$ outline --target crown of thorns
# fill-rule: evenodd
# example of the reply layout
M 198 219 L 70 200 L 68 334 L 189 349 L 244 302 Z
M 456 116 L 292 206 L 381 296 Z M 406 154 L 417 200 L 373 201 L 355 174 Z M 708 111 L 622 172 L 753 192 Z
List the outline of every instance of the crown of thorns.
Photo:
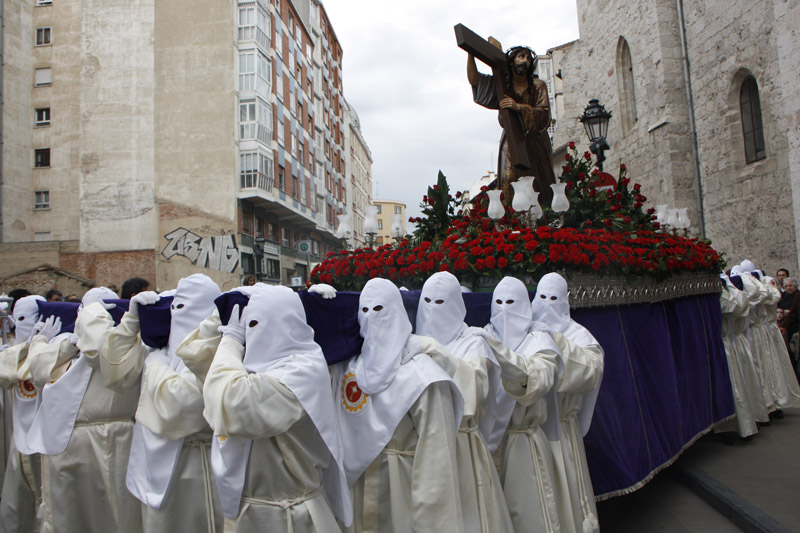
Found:
M 509 48 L 506 52 L 506 57 L 508 61 L 511 61 L 518 52 L 524 50 L 528 52 L 531 55 L 534 66 L 538 59 L 537 55 L 533 50 L 528 47 L 524 46 L 516 46 Z

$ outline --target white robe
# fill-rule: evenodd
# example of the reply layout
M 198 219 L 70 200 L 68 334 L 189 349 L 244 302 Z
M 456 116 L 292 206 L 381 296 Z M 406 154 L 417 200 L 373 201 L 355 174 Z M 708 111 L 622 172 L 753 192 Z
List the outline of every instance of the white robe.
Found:
M 466 329 L 446 347 L 453 356 L 444 353 L 433 358 L 450 374 L 461 393 L 464 403 L 462 418 L 456 440 L 456 457 L 459 474 L 459 484 L 464 531 L 469 532 L 497 533 L 514 531 L 501 483 L 490 452 L 479 428 L 479 421 L 488 414 L 488 404 L 490 389 L 488 371 L 490 365 L 496 365 L 489 357 L 490 351 L 483 338 Z M 437 352 L 437 347 L 424 344 L 429 337 L 420 337 L 423 343 L 421 350 L 428 353 Z
M 554 469 L 562 533 L 596 531 L 599 527 L 593 489 L 583 442 L 583 429 L 579 420 L 585 396 L 599 387 L 602 378 L 604 365 L 602 348 L 596 344 L 580 346 L 570 341 L 563 335 L 557 332 L 553 334 L 565 367 L 557 385 L 559 407 L 560 441 L 550 441 L 554 457 Z
M 742 438 L 757 433 L 757 421 L 765 422 L 769 420 L 756 369 L 753 363 L 750 347 L 744 334 L 749 310 L 749 304 L 743 292 L 732 286 L 726 286 L 720 297 L 722 316 L 722 338 L 726 353 L 735 406 L 735 419 L 721 423 L 715 428 L 715 432 L 725 432 L 736 431 Z
M 158 509 L 141 503 L 141 511 L 144 531 L 148 533 L 158 532 L 171 533 L 178 531 L 209 532 L 222 529 L 224 524 L 210 466 L 210 456 L 212 432 L 203 416 L 202 382 L 188 368 L 179 373 L 163 362 L 156 360 L 146 363 L 147 348 L 141 343 L 138 317 L 126 313 L 121 322 L 109 338 L 105 360 L 109 367 L 114 366 L 113 378 L 119 382 L 130 382 L 137 374 L 143 377 L 135 416 L 137 421 L 150 431 L 173 440 L 184 439 L 167 493 Z
M 266 373 L 249 374 L 243 365 L 244 346 L 229 338 L 222 338 L 205 380 L 204 391 L 207 417 L 219 439 L 224 440 L 229 436 L 246 438 L 252 440 L 239 512 L 235 525 L 235 532 L 269 531 L 278 533 L 294 531 L 313 532 L 340 531 L 339 526 L 321 490 L 322 472 L 331 462 L 330 451 L 298 399 L 283 383 Z M 184 347 L 193 340 L 193 334 L 183 343 Z
M 764 299 L 762 306 L 764 323 L 769 341 L 770 364 L 769 368 L 772 376 L 776 405 L 779 409 L 796 407 L 800 406 L 800 390 L 786 345 L 777 325 L 777 304 L 782 296 L 774 280 L 770 280 L 762 283 L 768 289 L 768 297 Z
M 516 401 L 509 425 L 497 451 L 501 458 L 499 473 L 512 521 L 516 531 L 560 532 L 560 522 L 554 480 L 552 447 L 542 426 L 548 419 L 547 396 L 553 388 L 558 370 L 558 354 L 552 350 L 532 351 L 531 346 L 537 344 L 534 334 L 528 334 L 515 352 L 495 343 L 493 349 L 502 369 L 503 384 L 506 390 Z
M 348 531 L 363 532 L 410 533 L 414 531 L 461 531 L 460 517 L 456 514 L 460 508 L 459 491 L 454 474 L 458 469 L 454 451 L 446 443 L 456 442 L 456 428 L 453 419 L 454 408 L 450 382 L 440 381 L 429 384 L 401 419 L 387 445 L 352 486 L 354 509 L 353 525 Z
M 19 452 L 14 443 L 14 437 L 12 433 L 8 439 L 9 449 L 2 491 L 0 495 L 0 524 L 2 531 L 24 533 L 40 531 L 41 521 L 37 516 L 37 510 L 41 503 L 41 460 L 39 454 L 24 455 Z M 24 372 L 25 361 L 28 355 L 29 343 L 26 341 L 10 347 L 0 353 L 0 387 L 7 389 L 13 402 L 22 392 L 28 395 L 39 394 L 32 387 L 32 383 L 26 384 L 20 380 L 20 371 Z M 7 416 L 11 416 L 13 403 L 6 406 Z
M 747 332 L 754 364 L 759 378 L 761 392 L 768 412 L 776 411 L 777 407 L 771 369 L 770 341 L 764 320 L 766 315 L 763 309 L 763 302 L 768 296 L 768 290 L 765 285 L 761 283 L 747 272 L 740 275 L 743 285 L 743 290 L 749 302 L 749 319 Z
M 101 371 L 102 347 L 114 326 L 112 318 L 98 302 L 83 308 L 74 326 L 83 356 L 92 370 L 67 448 L 58 455 L 43 455 L 42 471 L 44 510 L 44 532 L 97 531 L 141 532 L 141 523 L 138 502 L 125 488 L 125 477 L 138 393 L 138 382 L 124 388 L 112 390 L 105 385 Z M 69 346 L 63 343 L 49 345 L 41 354 L 41 365 L 33 364 L 37 380 L 45 380 L 50 367 L 50 379 L 61 378 L 75 360 L 68 360 Z

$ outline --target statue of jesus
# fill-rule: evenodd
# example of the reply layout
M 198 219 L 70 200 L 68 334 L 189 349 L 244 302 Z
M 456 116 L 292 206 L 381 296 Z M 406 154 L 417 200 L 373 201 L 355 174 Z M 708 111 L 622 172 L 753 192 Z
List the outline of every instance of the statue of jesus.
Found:
M 534 187 L 539 194 L 539 203 L 544 206 L 549 205 L 552 197 L 552 191 L 549 186 L 556 181 L 552 165 L 552 146 L 547 130 L 551 122 L 550 107 L 546 84 L 535 75 L 537 56 L 531 49 L 523 46 L 516 46 L 506 51 L 507 75 L 504 81 L 505 95 L 499 102 L 492 75 L 478 73 L 474 55 L 469 54 L 467 65 L 467 76 L 473 90 L 473 98 L 476 103 L 489 109 L 509 109 L 515 112 L 508 115 L 520 120 L 525 139 L 525 145 L 530 162 L 530 168 L 526 170 L 513 166 L 509 157 L 506 129 L 501 116 L 500 123 L 505 128 L 501 138 L 498 162 L 498 187 L 503 189 L 506 204 L 510 205 L 513 190 L 510 184 L 523 176 L 535 176 Z M 499 47 L 499 43 L 490 37 L 489 41 Z

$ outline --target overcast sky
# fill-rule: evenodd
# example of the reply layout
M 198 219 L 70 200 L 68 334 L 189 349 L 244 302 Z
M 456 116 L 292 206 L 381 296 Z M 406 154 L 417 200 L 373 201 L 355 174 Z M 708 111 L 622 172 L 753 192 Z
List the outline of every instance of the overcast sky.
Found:
M 575 0 L 407 0 L 396 2 L 376 0 L 322 0 L 343 50 L 343 80 L 345 97 L 359 114 L 363 134 L 373 157 L 373 198 L 406 202 L 410 216 L 419 215 L 418 205 L 430 184 L 434 184 L 439 170 L 445 174 L 452 188 L 464 190 L 488 171 L 496 169 L 497 146 L 501 131 L 496 112 L 474 105 L 466 75 L 466 52 L 457 47 L 453 27 L 460 22 L 482 37 L 494 36 L 505 48 L 521 44 L 529 46 L 541 56 L 550 48 L 579 38 Z M 479 71 L 488 72 L 488 67 L 479 63 Z

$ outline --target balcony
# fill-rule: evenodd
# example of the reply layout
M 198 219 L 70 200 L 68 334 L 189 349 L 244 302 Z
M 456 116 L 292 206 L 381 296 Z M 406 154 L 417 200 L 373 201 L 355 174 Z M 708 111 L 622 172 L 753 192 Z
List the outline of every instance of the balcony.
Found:
M 285 192 L 275 187 L 273 178 L 262 173 L 248 172 L 240 175 L 240 183 L 241 187 L 238 194 L 239 199 L 248 201 L 254 205 L 263 209 L 269 213 L 274 213 L 283 223 L 292 225 L 300 229 L 311 230 L 317 228 L 317 215 L 310 209 L 300 204 L 297 200 L 286 195 Z

